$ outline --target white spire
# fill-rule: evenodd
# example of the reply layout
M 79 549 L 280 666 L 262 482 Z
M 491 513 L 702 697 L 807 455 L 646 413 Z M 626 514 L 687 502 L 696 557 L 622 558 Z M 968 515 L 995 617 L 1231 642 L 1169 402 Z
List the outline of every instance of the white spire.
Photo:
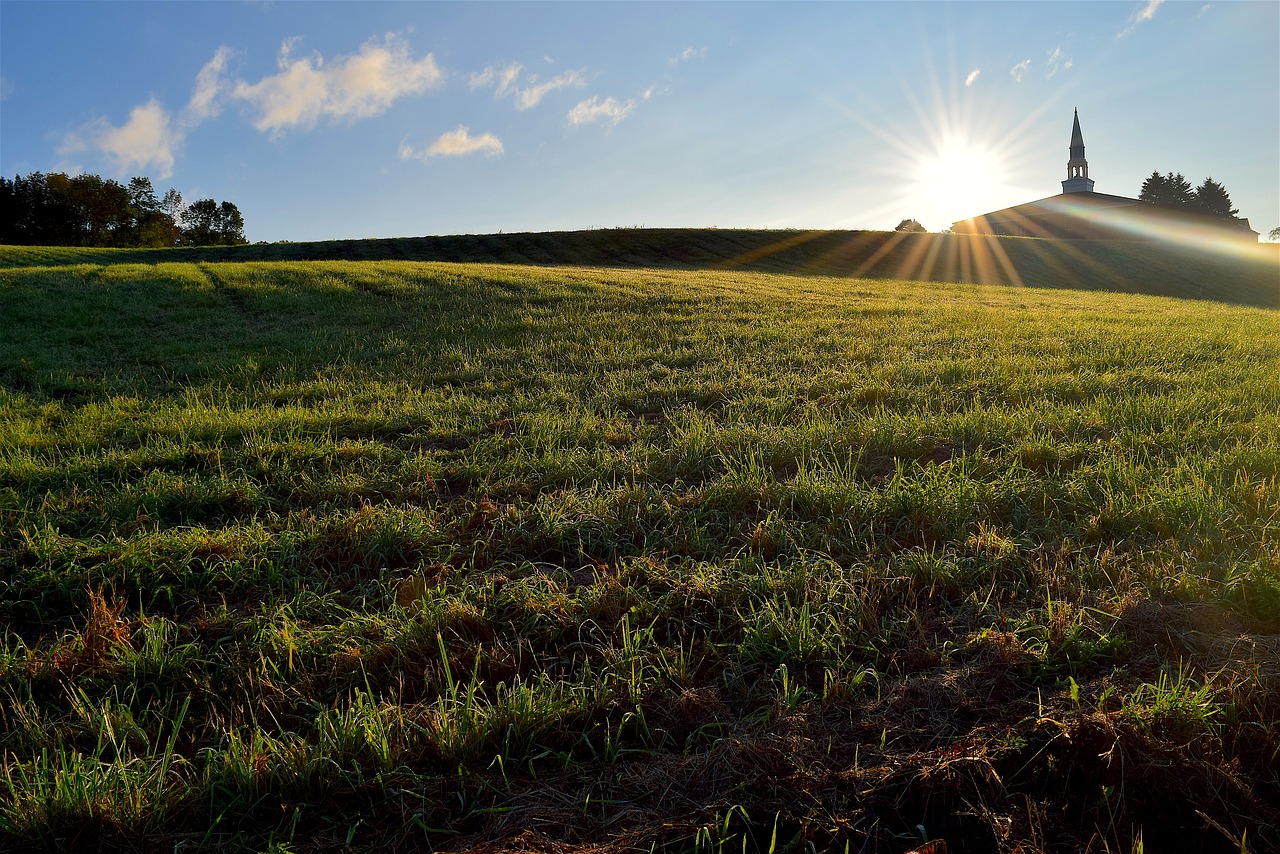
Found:
M 1075 112 L 1069 149 L 1068 178 L 1062 182 L 1062 193 L 1093 192 L 1095 182 L 1088 177 L 1088 165 L 1085 155 L 1085 150 L 1077 109 Z

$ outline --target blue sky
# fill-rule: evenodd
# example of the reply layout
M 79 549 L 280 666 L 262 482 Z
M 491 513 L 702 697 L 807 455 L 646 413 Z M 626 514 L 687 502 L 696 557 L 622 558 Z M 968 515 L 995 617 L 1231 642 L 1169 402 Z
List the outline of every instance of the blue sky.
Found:
M 1273 2 L 676 3 L 4 2 L 0 14 L 0 173 L 87 171 L 118 179 L 147 174 L 160 192 L 173 185 L 189 200 L 209 197 L 238 204 L 251 240 L 301 240 L 615 227 L 890 228 L 910 216 L 936 231 L 961 218 L 1057 193 L 1065 174 L 1072 110 L 1078 107 L 1096 191 L 1135 196 L 1152 170 L 1181 172 L 1195 184 L 1212 175 L 1262 234 L 1280 224 L 1280 4 Z

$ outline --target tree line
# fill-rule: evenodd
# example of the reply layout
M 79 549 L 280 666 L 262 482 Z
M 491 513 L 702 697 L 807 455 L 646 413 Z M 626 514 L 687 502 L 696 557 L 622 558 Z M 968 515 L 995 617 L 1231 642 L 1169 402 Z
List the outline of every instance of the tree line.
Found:
M 1162 175 L 1156 170 L 1143 183 L 1139 196 L 1139 200 L 1163 207 L 1193 212 L 1230 222 L 1237 222 L 1239 210 L 1233 208 L 1230 196 L 1224 186 L 1208 177 L 1197 187 L 1193 188 L 1191 184 L 1181 173 Z
M 112 247 L 151 247 L 237 245 L 246 243 L 243 217 L 233 202 L 201 199 L 186 205 L 180 193 L 172 187 L 158 198 L 149 177 L 133 177 L 127 186 L 95 174 L 34 173 L 9 180 L 0 176 L 0 244 Z

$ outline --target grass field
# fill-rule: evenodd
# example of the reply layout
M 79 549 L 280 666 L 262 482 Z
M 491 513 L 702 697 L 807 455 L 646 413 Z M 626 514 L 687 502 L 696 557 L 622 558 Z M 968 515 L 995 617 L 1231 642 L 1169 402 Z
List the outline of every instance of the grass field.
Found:
M 185 850 L 902 851 L 942 838 L 951 852 L 1271 851 L 1280 837 L 1280 315 L 1261 308 L 1126 294 L 706 270 L 507 266 L 410 261 L 223 261 L 0 248 L 0 674 L 0 848 Z

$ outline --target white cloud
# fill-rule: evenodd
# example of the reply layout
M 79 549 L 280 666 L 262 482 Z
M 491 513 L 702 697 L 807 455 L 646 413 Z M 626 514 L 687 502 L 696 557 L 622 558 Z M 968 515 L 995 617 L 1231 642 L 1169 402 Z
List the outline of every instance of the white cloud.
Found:
M 572 125 L 577 126 L 588 124 L 603 120 L 608 122 L 610 126 L 616 125 L 625 118 L 634 110 L 636 103 L 633 98 L 622 102 L 611 96 L 601 101 L 597 95 L 581 101 L 568 112 L 568 119 Z
M 669 65 L 673 66 L 696 59 L 705 59 L 708 54 L 708 47 L 696 48 L 691 47 L 687 48 L 677 56 L 669 59 Z
M 389 33 L 380 44 L 373 41 L 366 42 L 356 54 L 339 58 L 328 66 L 319 54 L 296 60 L 292 58 L 292 40 L 282 45 L 278 61 L 280 72 L 252 84 L 238 81 L 231 94 L 253 106 L 259 112 L 253 123 L 258 130 L 278 134 L 293 127 L 312 128 L 322 117 L 334 122 L 352 122 L 384 113 L 399 98 L 443 85 L 444 76 L 430 53 L 420 60 L 413 60 L 406 42 Z
M 1010 69 L 1010 75 L 1014 78 L 1016 82 L 1021 82 L 1024 78 L 1029 70 L 1031 65 L 1031 60 L 1027 58 Z
M 1126 27 L 1116 36 L 1121 39 L 1134 31 L 1139 24 L 1152 20 L 1160 6 L 1163 4 L 1164 0 L 1147 0 L 1145 6 L 1131 17 Z
M 222 74 L 232 53 L 226 46 L 219 48 L 198 74 L 191 99 L 175 121 L 156 98 L 134 108 L 123 126 L 115 127 L 105 117 L 99 118 L 66 135 L 58 150 L 59 154 L 77 153 L 91 150 L 99 152 L 108 158 L 120 175 L 133 170 L 148 172 L 154 170 L 158 179 L 171 177 L 177 151 L 184 141 L 188 130 L 217 115 L 221 110 L 220 97 L 226 89 Z
M 460 125 L 454 130 L 443 134 L 425 150 L 417 150 L 403 141 L 399 148 L 400 159 L 426 159 L 431 157 L 450 156 L 462 156 L 479 153 L 487 157 L 498 157 L 504 154 L 504 145 L 495 135 L 487 132 L 475 137 L 471 136 L 467 127 Z
M 223 46 L 218 48 L 211 60 L 198 73 L 192 97 L 180 116 L 180 123 L 185 127 L 193 127 L 208 119 L 215 118 L 221 111 L 220 96 L 226 93 L 227 83 L 222 76 L 232 52 L 229 47 Z
M 151 99 L 148 103 L 134 108 L 125 124 L 117 129 L 106 118 L 100 118 L 67 135 L 57 152 L 62 155 L 91 150 L 99 151 L 109 158 L 121 174 L 130 171 L 135 167 L 144 172 L 154 169 L 158 178 L 167 178 L 172 174 L 175 149 L 181 144 L 183 137 L 181 130 L 174 127 L 169 115 L 156 99 Z
M 517 86 L 524 69 L 520 63 L 513 62 L 501 68 L 489 67 L 470 76 L 469 85 L 472 90 L 491 87 L 495 89 L 494 97 L 498 99 L 512 94 L 516 110 L 527 110 L 537 106 L 544 97 L 551 92 L 567 88 L 583 88 L 587 82 L 583 71 L 570 70 L 540 83 L 538 74 L 527 75 L 525 86 Z M 550 57 L 544 57 L 545 61 L 551 62 Z
M 1143 22 L 1151 20 L 1154 16 L 1158 8 L 1163 4 L 1164 0 L 1148 0 L 1147 4 L 1138 14 L 1135 19 L 1138 22 Z
M 971 87 L 979 77 L 981 72 L 981 68 L 974 68 L 966 77 L 964 83 L 965 87 Z
M 7 99 L 15 90 L 15 85 L 8 79 L 0 75 L 0 101 Z
M 444 76 L 429 53 L 423 60 L 412 60 L 406 43 L 390 34 L 380 43 L 368 41 L 357 54 L 341 58 L 327 67 L 320 56 L 291 60 L 292 40 L 284 43 L 279 56 L 280 73 L 251 84 L 239 80 L 233 87 L 224 75 L 233 53 L 227 46 L 220 47 L 197 74 L 191 98 L 175 119 L 155 98 L 131 110 L 128 120 L 118 128 L 103 116 L 66 135 L 58 150 L 61 155 L 95 150 L 109 159 L 120 174 L 133 170 L 154 171 L 161 180 L 172 175 L 176 154 L 190 129 L 218 116 L 228 97 L 244 100 L 259 111 L 254 127 L 274 134 L 295 126 L 311 127 L 323 116 L 332 121 L 353 121 L 382 113 L 398 98 L 441 85 Z M 489 149 L 492 143 L 482 136 L 482 147 Z
M 539 84 L 535 75 L 530 78 L 530 85 L 524 88 L 515 89 L 515 106 L 517 110 L 526 110 L 535 106 L 550 92 L 566 88 L 583 88 L 586 84 L 585 76 L 579 71 L 570 70 Z
M 1057 47 L 1050 52 L 1046 62 L 1048 69 L 1045 79 L 1050 79 L 1054 77 L 1059 70 L 1069 70 L 1073 65 L 1073 61 L 1070 57 L 1066 56 L 1061 47 Z
M 498 70 L 491 66 L 486 68 L 481 72 L 471 74 L 469 83 L 471 90 L 495 86 L 495 97 L 501 98 L 510 92 L 512 87 L 518 78 L 523 68 L 520 63 L 512 63 Z

